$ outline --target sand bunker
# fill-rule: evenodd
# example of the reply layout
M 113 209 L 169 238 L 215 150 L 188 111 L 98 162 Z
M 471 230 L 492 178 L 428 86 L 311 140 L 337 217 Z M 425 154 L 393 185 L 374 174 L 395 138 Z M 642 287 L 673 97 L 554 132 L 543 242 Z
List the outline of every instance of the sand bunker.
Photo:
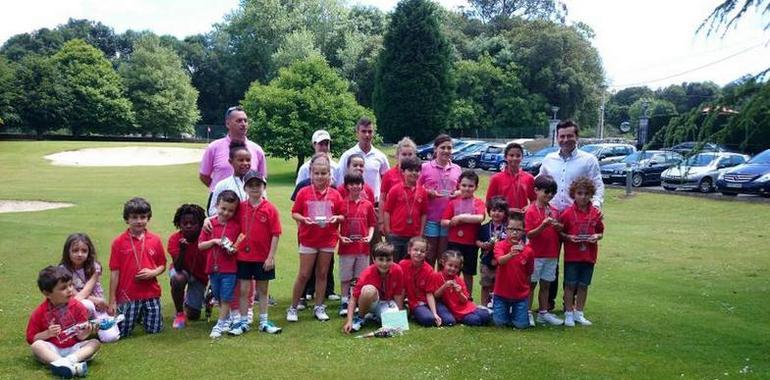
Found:
M 61 152 L 45 156 L 46 159 L 51 160 L 53 165 L 66 166 L 160 166 L 193 163 L 199 163 L 205 150 L 201 149 L 162 147 L 140 147 L 132 146 L 130 147 L 102 148 L 90 148 L 72 151 Z
M 34 201 L 8 200 L 0 200 L 0 213 L 25 212 L 40 211 L 61 208 L 71 207 L 75 204 L 56 202 Z

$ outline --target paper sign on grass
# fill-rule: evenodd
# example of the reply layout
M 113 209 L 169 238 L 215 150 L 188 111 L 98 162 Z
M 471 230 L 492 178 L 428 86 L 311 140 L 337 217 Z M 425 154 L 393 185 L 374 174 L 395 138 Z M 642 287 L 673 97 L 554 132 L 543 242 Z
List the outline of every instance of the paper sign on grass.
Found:
M 382 327 L 393 328 L 398 328 L 404 331 L 409 330 L 409 326 L 408 321 L 407 314 L 406 310 L 390 310 L 384 311 L 381 315 Z

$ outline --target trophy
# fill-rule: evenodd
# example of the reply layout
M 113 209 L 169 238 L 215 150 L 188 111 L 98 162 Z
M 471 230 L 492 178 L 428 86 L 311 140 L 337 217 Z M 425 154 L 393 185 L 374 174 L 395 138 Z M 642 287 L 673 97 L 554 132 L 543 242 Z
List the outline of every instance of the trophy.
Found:
M 309 213 L 309 217 L 317 224 L 322 228 L 326 227 L 327 222 L 328 222 L 332 215 L 332 209 L 330 201 L 323 200 L 321 201 L 309 201 L 308 205 Z
M 440 196 L 444 197 L 445 196 L 449 196 L 454 190 L 456 186 L 453 180 L 443 175 L 439 180 L 437 184 L 437 189 L 436 189 Z
M 224 236 L 221 239 L 221 246 L 227 253 L 231 255 L 235 253 L 236 253 L 236 249 L 234 243 L 228 238 Z
M 347 219 L 346 225 L 347 229 L 347 237 L 354 242 L 363 240 L 364 236 L 366 236 L 365 231 L 365 224 L 363 218 L 352 217 Z
M 580 241 L 579 250 L 582 252 L 587 250 L 587 246 L 586 242 L 590 240 L 591 236 L 592 224 L 590 221 L 585 221 L 578 224 L 578 230 L 577 239 L 579 243 Z

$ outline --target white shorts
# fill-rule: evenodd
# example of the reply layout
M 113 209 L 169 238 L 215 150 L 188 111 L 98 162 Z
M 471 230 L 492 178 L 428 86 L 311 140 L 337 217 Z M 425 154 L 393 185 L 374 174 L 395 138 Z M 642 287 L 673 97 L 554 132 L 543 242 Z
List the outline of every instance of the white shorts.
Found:
M 65 348 L 61 348 L 48 341 L 42 341 L 42 343 L 46 345 L 50 350 L 54 352 L 58 355 L 63 358 L 75 353 L 81 350 L 90 340 L 84 340 L 86 341 L 81 341 L 72 346 Z M 88 361 L 92 359 L 93 355 L 85 360 L 83 361 Z
M 551 282 L 556 280 L 556 269 L 558 265 L 558 258 L 535 258 L 534 263 L 534 270 L 531 277 L 532 284 L 541 280 Z
M 398 308 L 394 300 L 390 300 L 388 301 L 377 301 L 372 304 L 370 311 L 376 318 L 381 318 L 382 313 L 389 310 L 398 311 Z
M 340 255 L 338 260 L 339 262 L 339 271 L 340 281 L 346 282 L 359 277 L 363 270 L 367 268 L 369 264 L 369 254 L 364 254 L 362 255 Z
M 314 254 L 323 253 L 328 253 L 333 254 L 335 250 L 335 248 L 334 247 L 322 248 L 314 248 L 305 246 L 300 244 L 298 250 L 300 255 Z

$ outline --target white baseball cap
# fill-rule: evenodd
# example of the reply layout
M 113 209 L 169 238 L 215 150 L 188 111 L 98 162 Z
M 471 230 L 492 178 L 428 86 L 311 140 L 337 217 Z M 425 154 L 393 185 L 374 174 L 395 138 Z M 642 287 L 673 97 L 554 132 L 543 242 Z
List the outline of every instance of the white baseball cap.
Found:
M 312 143 L 315 144 L 325 140 L 331 141 L 331 138 L 329 133 L 325 130 L 317 130 L 313 133 L 312 138 Z

